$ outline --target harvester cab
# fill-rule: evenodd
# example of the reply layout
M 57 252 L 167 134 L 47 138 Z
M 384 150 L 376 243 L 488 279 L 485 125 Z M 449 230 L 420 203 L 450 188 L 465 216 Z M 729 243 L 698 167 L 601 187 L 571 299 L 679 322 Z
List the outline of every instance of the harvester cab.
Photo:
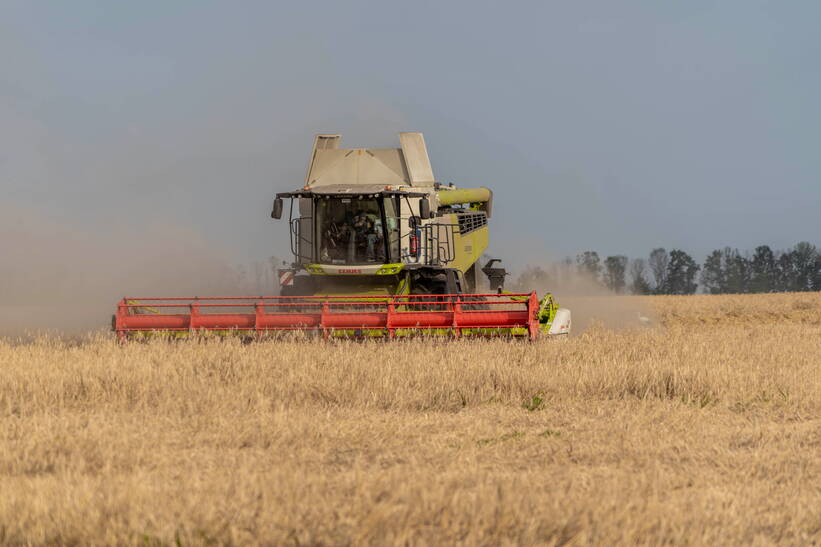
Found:
M 444 294 L 474 292 L 477 286 L 475 265 L 488 243 L 488 221 L 492 205 L 492 192 L 486 188 L 458 189 L 435 182 L 423 137 L 420 133 L 402 133 L 398 149 L 339 149 L 340 135 L 321 135 L 316 137 L 304 186 L 300 190 L 277 194 L 272 213 L 273 218 L 281 217 L 285 208 L 282 200 L 288 200 L 291 246 L 294 258 L 292 284 L 282 287 L 281 294 L 299 296 L 320 292 L 324 294 L 347 294 L 364 283 L 389 294 Z M 340 276 L 358 276 L 359 282 L 343 281 Z
M 278 297 L 199 299 L 123 299 L 115 317 L 115 330 L 123 336 L 136 331 L 171 330 L 190 332 L 197 330 L 238 330 L 258 333 L 277 330 L 311 330 L 330 336 L 393 336 L 420 333 L 455 335 L 507 335 L 537 338 L 539 334 L 564 335 L 570 330 L 570 311 L 558 308 L 550 294 L 539 300 L 535 293 L 503 293 L 505 271 L 492 260 L 481 269 L 478 263 L 488 245 L 488 223 L 492 213 L 493 193 L 486 187 L 462 188 L 436 183 L 422 133 L 401 133 L 399 149 L 341 149 L 341 135 L 317 135 L 303 187 L 275 195 L 271 216 L 280 220 L 287 212 L 293 261 L 290 268 L 279 270 L 280 293 Z M 142 313 L 146 300 L 155 308 L 190 308 L 189 313 Z M 238 313 L 243 306 L 253 306 L 253 313 Z

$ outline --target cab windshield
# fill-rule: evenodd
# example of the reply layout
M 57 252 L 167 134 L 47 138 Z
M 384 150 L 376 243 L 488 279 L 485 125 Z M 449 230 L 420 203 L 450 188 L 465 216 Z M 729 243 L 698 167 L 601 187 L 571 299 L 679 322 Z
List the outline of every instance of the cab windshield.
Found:
M 317 237 L 319 262 L 327 264 L 346 264 L 390 263 L 399 261 L 399 223 L 396 198 L 391 197 L 381 198 L 354 196 L 340 197 L 321 197 L 316 200 Z

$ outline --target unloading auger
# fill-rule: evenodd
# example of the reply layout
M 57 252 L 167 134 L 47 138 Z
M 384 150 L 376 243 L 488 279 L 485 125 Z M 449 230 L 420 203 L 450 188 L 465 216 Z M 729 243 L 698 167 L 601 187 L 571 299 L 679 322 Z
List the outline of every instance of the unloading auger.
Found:
M 289 225 L 293 264 L 279 270 L 280 296 L 249 297 L 157 298 L 124 298 L 118 304 L 112 327 L 121 339 L 162 334 L 175 337 L 208 332 L 254 336 L 286 331 L 302 331 L 328 337 L 403 337 L 421 333 L 440 336 L 517 336 L 535 340 L 543 335 L 566 336 L 571 329 L 571 311 L 559 307 L 549 293 L 540 299 L 536 293 L 506 293 L 502 290 L 507 272 L 492 259 L 480 271 L 478 263 L 488 245 L 488 223 L 492 213 L 493 193 L 487 188 L 460 188 L 435 182 L 422 133 L 400 133 L 400 149 L 340 149 L 341 135 L 317 135 L 303 188 L 275 195 L 271 217 L 278 220 L 283 216 L 285 200 L 289 200 Z

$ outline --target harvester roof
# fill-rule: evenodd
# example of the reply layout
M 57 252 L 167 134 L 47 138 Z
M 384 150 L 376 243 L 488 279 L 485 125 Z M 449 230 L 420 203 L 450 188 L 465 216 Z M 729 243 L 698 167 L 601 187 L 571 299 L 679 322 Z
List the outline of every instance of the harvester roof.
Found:
M 340 149 L 341 135 L 316 135 L 313 152 L 305 181 L 305 188 L 314 188 L 334 186 L 401 186 L 430 187 L 434 185 L 434 177 L 422 133 L 405 132 L 400 134 L 400 148 L 386 149 Z

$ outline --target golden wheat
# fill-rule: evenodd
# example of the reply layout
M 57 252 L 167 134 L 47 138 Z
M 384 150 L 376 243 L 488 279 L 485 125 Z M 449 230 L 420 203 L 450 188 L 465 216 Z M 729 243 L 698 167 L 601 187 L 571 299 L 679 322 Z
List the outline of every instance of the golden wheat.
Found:
M 222 544 L 568 544 L 810 544 L 821 539 L 821 294 L 800 295 L 657 297 L 644 299 L 656 321 L 653 327 L 615 330 L 599 325 L 565 342 L 459 341 L 344 342 L 274 341 L 244 345 L 237 341 L 156 342 L 121 346 L 105 335 L 80 343 L 45 339 L 30 343 L 0 342 L 0 542 L 11 544 L 217 543 Z

